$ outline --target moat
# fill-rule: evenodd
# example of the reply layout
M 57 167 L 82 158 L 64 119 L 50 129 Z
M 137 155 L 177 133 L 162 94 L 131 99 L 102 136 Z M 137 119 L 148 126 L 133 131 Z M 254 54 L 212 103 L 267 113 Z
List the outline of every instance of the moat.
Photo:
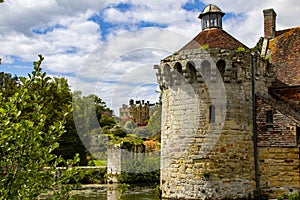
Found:
M 72 196 L 74 200 L 120 200 L 118 199 L 127 200 L 157 200 L 158 198 L 155 194 L 154 190 L 152 188 L 148 187 L 134 187 L 129 189 L 121 195 L 122 192 L 118 188 L 113 186 L 111 187 L 103 186 L 105 187 L 101 187 L 81 190 L 76 191 L 72 191 Z

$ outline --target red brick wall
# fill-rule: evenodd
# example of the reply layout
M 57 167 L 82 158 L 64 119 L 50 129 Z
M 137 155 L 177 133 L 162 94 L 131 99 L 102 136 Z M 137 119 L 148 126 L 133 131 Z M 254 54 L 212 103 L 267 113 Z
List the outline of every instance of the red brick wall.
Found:
M 273 9 L 267 9 L 263 11 L 264 15 L 264 37 L 268 39 L 272 38 L 275 36 L 275 32 L 276 26 L 275 28 L 276 22 L 276 14 Z
M 266 147 L 270 146 L 285 147 L 294 147 L 297 145 L 296 136 L 296 123 L 291 119 L 284 115 L 278 110 L 274 108 L 269 104 L 268 104 L 266 100 L 260 97 L 256 97 L 257 129 L 257 134 L 258 146 Z M 266 124 L 266 112 L 272 110 L 273 112 L 273 123 Z

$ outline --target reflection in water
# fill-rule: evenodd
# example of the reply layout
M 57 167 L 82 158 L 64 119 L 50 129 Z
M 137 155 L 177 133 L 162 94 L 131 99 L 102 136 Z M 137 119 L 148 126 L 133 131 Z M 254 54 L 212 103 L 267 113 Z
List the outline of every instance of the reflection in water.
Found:
M 106 188 L 106 192 L 105 190 L 97 191 L 87 190 L 83 190 L 78 192 L 73 196 L 72 196 L 74 200 L 119 200 L 119 195 L 120 195 L 116 185 L 113 185 Z M 128 191 L 127 193 L 123 195 L 121 199 L 124 200 L 157 200 L 157 199 L 153 193 L 154 192 L 147 189 L 145 190 L 139 189 L 137 193 L 137 191 Z
M 119 192 L 117 188 L 117 186 L 111 186 L 113 187 L 108 187 L 107 190 L 107 200 L 118 200 L 119 198 Z

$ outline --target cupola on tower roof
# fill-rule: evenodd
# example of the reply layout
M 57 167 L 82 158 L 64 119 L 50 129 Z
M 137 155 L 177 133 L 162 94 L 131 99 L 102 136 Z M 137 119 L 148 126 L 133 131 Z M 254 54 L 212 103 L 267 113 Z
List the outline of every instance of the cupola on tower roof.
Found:
M 210 4 L 206 6 L 200 14 L 198 18 L 200 18 L 202 21 L 202 30 L 213 28 L 217 28 L 222 29 L 222 18 L 225 14 L 220 8 L 215 5 L 211 4 Z
M 225 14 L 219 7 L 215 5 L 209 4 L 203 10 L 200 14 L 198 18 L 200 18 L 202 23 L 202 31 L 191 41 L 179 50 L 196 49 L 200 48 L 205 45 L 212 49 L 216 48 L 221 49 L 231 50 L 235 50 L 240 47 L 244 47 L 245 49 L 249 48 L 237 40 L 225 31 L 222 28 L 222 18 Z

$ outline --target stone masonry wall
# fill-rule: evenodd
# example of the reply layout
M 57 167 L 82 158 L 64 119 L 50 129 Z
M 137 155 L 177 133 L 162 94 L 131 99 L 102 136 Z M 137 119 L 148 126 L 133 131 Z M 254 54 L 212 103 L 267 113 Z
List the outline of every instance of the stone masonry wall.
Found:
M 259 172 L 260 176 L 259 178 L 260 182 L 260 186 L 263 191 L 268 192 L 271 196 L 275 198 L 281 195 L 285 194 L 294 193 L 300 190 L 300 175 L 299 171 L 300 161 L 299 154 L 300 156 L 299 147 L 290 148 L 270 147 L 259 147 Z
M 112 145 L 108 148 L 107 152 L 108 164 L 107 168 L 108 180 L 109 182 L 118 183 L 117 176 L 121 174 L 121 150 L 120 145 Z
M 169 57 L 162 61 L 159 67 L 158 80 L 163 91 L 162 102 L 162 123 L 161 166 L 161 186 L 163 198 L 192 199 L 207 199 L 238 198 L 246 197 L 255 190 L 254 169 L 252 118 L 251 73 L 251 58 L 250 54 L 241 55 L 234 52 L 229 52 L 214 50 L 208 51 L 197 49 L 195 50 L 183 51 Z M 211 70 L 209 76 L 204 75 L 207 71 L 202 70 L 204 59 L 210 63 Z M 223 74 L 218 71 L 215 64 L 222 59 L 226 65 Z M 188 68 L 192 62 L 196 70 L 196 75 L 190 74 L 194 71 Z M 212 114 L 211 105 L 215 106 Z M 216 118 L 211 119 L 212 115 Z
M 261 96 L 256 96 L 257 120 L 258 157 L 259 163 L 259 180 L 261 189 L 275 198 L 284 194 L 293 193 L 300 190 L 300 175 L 299 171 L 300 162 L 299 145 L 297 148 L 296 134 L 297 120 L 293 118 L 293 112 L 290 107 L 283 107 L 286 105 L 275 101 L 269 96 L 265 97 Z M 272 123 L 267 123 L 266 114 L 268 111 L 272 111 L 273 121 Z
M 161 61 L 160 66 L 156 66 L 158 82 L 163 91 L 162 100 L 162 127 L 161 160 L 161 188 L 163 197 L 173 199 L 217 199 L 246 197 L 256 189 L 255 178 L 255 173 L 252 116 L 252 83 L 251 76 L 252 58 L 250 54 L 245 52 L 239 53 L 233 51 L 193 49 L 181 51 Z M 274 66 L 269 64 L 258 56 L 254 56 L 255 83 L 258 144 L 259 180 L 262 191 L 268 192 L 273 196 L 279 195 L 285 192 L 294 192 L 299 190 L 299 149 L 296 142 L 296 131 L 295 114 L 281 102 L 272 99 L 268 94 L 268 90 L 275 76 Z M 266 113 L 269 109 L 273 111 L 273 124 L 266 124 Z M 278 111 L 284 110 L 284 114 Z

